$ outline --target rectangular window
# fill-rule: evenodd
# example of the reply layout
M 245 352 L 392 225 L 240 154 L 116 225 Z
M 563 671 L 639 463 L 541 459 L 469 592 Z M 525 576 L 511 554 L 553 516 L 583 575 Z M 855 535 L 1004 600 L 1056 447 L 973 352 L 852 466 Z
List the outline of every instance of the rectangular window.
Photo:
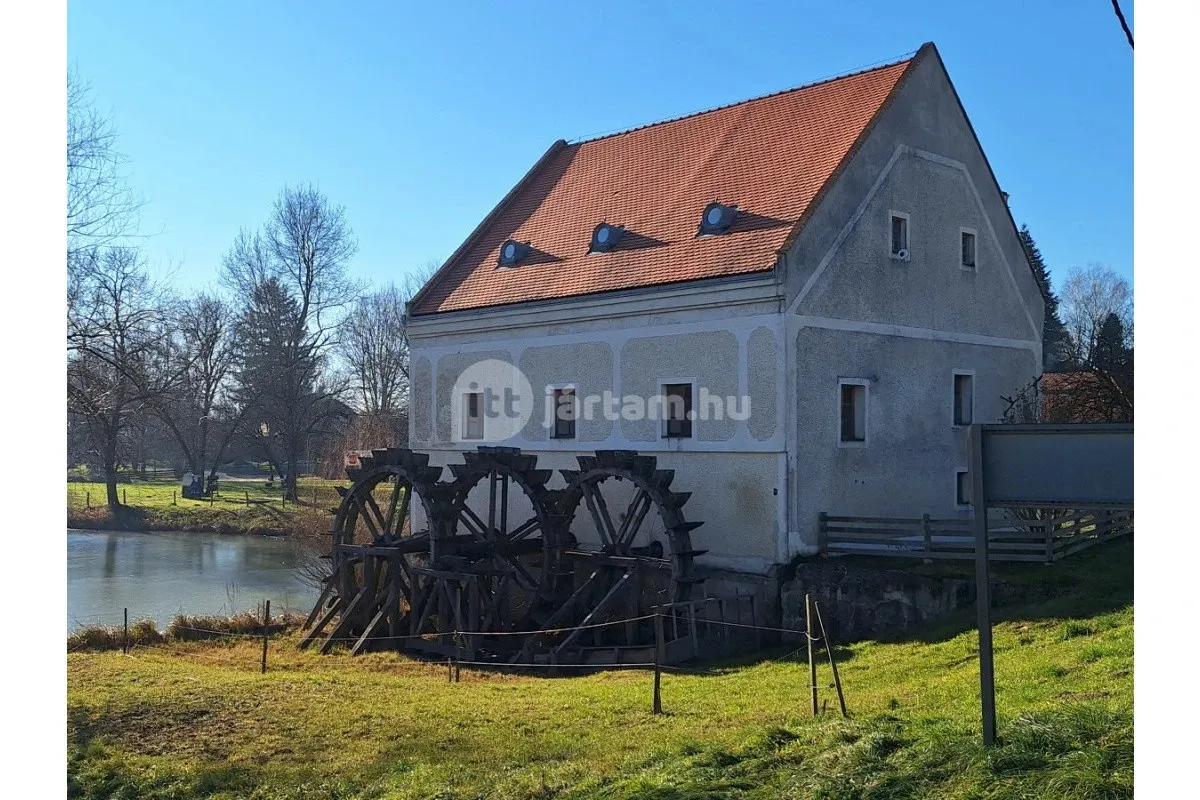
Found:
M 891 255 L 896 258 L 907 260 L 909 252 L 908 229 L 908 217 L 894 212 L 891 215 Z
M 553 393 L 554 411 L 554 418 L 553 439 L 574 439 L 576 435 L 575 427 L 577 414 L 575 390 L 570 388 L 555 389 Z
M 961 233 L 961 267 L 967 269 L 974 269 L 976 265 L 976 236 L 973 231 L 963 230 Z
M 973 374 L 955 373 L 953 377 L 953 425 L 971 425 L 973 421 L 974 396 L 973 391 Z
M 970 495 L 970 483 L 968 470 L 958 470 L 956 473 L 956 505 L 961 506 L 968 506 L 971 504 Z
M 663 385 L 663 393 L 665 409 L 664 420 L 664 438 L 692 438 L 692 387 L 690 383 L 679 383 Z
M 484 436 L 482 393 L 466 393 L 463 408 L 464 417 L 463 424 L 463 438 L 469 440 L 482 440 Z
M 867 388 L 864 383 L 841 382 L 839 390 L 840 394 L 840 443 L 863 443 L 866 439 L 866 416 Z

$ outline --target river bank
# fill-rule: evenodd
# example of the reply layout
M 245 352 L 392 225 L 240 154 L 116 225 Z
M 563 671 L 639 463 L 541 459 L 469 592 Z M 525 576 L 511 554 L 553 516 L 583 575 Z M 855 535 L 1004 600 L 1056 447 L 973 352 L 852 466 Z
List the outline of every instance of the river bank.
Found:
M 862 642 L 836 649 L 852 718 L 844 720 L 832 710 L 813 719 L 806 706 L 809 678 L 802 651 L 786 650 L 662 675 L 663 715 L 650 713 L 652 671 L 625 668 L 551 678 L 463 668 L 459 682 L 448 682 L 445 666 L 384 652 L 350 656 L 342 647 L 327 655 L 300 648 L 294 630 L 271 636 L 264 675 L 261 641 L 247 617 L 244 633 L 195 642 L 169 636 L 134 649 L 132 659 L 103 645 L 68 654 L 68 788 L 73 798 L 203 798 L 258 797 L 279 800 L 342 797 L 624 800 L 655 798 L 929 798 L 1128 798 L 1133 796 L 1133 623 L 1132 542 L 1119 540 L 1083 553 L 1072 569 L 1043 568 L 1060 579 L 1054 596 L 998 610 L 995 641 L 1000 746 L 987 751 L 980 745 L 977 644 L 971 611 L 888 641 Z M 822 661 L 818 677 L 822 698 L 830 697 L 830 672 Z
M 111 511 L 105 503 L 105 484 L 92 482 L 67 482 L 67 524 L 69 528 L 147 532 L 173 531 L 277 536 L 322 539 L 328 534 L 332 515 L 340 499 L 335 488 L 342 482 L 306 479 L 299 486 L 300 501 L 285 502 L 280 489 L 263 481 L 226 481 L 217 496 L 200 500 L 185 499 L 180 496 L 179 485 L 172 481 L 137 481 L 119 484 L 117 493 L 123 505 L 117 512 Z

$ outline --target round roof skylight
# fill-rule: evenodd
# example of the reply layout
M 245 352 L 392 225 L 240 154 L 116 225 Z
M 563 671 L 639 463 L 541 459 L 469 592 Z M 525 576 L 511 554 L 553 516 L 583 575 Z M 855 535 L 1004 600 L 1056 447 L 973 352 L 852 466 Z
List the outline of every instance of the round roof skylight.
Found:
M 698 235 L 717 234 L 724 232 L 734 223 L 738 214 L 738 209 L 736 205 L 730 205 L 714 202 L 706 206 L 702 216 Z
M 527 242 L 523 243 L 510 239 L 501 246 L 499 258 L 499 266 L 513 266 L 528 254 L 532 249 L 531 245 Z
M 602 222 L 596 226 L 591 237 L 590 250 L 594 252 L 606 252 L 614 248 L 624 233 L 624 227 Z

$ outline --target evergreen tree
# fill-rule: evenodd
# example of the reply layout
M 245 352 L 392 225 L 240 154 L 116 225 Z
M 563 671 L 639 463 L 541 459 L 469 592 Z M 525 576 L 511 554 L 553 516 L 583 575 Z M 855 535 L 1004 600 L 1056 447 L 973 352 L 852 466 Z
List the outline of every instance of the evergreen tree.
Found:
M 1126 338 L 1124 326 L 1120 318 L 1114 313 L 1109 313 L 1105 318 L 1097 336 L 1093 351 L 1092 365 L 1095 369 L 1108 373 L 1119 373 L 1126 370 L 1130 354 L 1125 342 Z
M 1069 361 L 1067 342 L 1068 336 L 1059 314 L 1059 299 L 1052 289 L 1048 268 L 1027 226 L 1023 223 L 1018 233 L 1020 240 L 1045 303 L 1045 314 L 1043 322 L 1043 370 L 1049 372 L 1066 367 Z

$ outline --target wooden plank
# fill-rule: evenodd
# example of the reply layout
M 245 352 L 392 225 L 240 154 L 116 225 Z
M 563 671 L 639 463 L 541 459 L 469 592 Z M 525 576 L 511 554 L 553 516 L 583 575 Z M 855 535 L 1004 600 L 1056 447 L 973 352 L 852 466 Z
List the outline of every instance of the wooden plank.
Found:
M 332 648 L 336 640 L 344 633 L 351 623 L 354 617 L 354 613 L 362 602 L 364 593 L 361 589 L 350 601 L 342 612 L 341 618 L 337 624 L 330 633 L 325 642 L 322 643 L 319 651 L 323 654 L 328 653 Z
M 339 597 L 337 601 L 327 609 L 315 626 L 298 642 L 297 649 L 305 649 L 322 631 L 329 622 L 340 610 L 343 606 L 345 602 L 343 598 Z
M 327 578 L 324 582 L 325 586 L 320 594 L 318 599 L 306 619 L 301 629 L 306 630 L 312 625 L 328 601 L 330 595 L 333 590 L 333 581 Z
M 622 589 L 624 589 L 631 577 L 632 571 L 627 569 L 604 596 L 593 608 L 581 622 L 581 626 L 572 631 L 553 652 L 557 654 L 570 645 L 580 634 L 585 627 L 591 624 L 592 620 L 608 606 L 615 598 L 619 596 Z

